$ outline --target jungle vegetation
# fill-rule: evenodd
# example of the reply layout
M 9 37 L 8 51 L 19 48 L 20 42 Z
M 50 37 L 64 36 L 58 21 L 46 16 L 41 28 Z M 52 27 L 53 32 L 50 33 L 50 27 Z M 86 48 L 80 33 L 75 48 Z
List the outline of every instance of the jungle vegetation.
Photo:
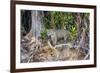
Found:
M 33 46 L 34 45 L 35 45 L 37 39 L 40 43 L 40 44 L 37 45 L 40 47 L 41 47 L 41 42 L 42 40 L 42 48 L 48 45 L 48 44 L 44 46 L 45 42 L 46 44 L 48 40 L 48 31 L 51 30 L 52 30 L 58 34 L 57 30 L 61 31 L 58 33 L 65 33 L 60 30 L 69 31 L 64 34 L 69 33 L 67 34 L 68 38 L 65 40 L 68 41 L 64 43 L 68 44 L 69 42 L 71 46 L 70 48 L 74 48 L 76 52 L 77 49 L 80 50 L 85 53 L 84 58 L 81 59 L 89 59 L 89 49 L 90 49 L 89 44 L 89 36 L 90 38 L 89 29 L 90 31 L 89 24 L 90 26 L 89 18 L 90 14 L 88 13 L 71 12 L 52 11 L 45 11 L 29 10 L 21 10 L 21 39 L 24 40 L 24 44 L 22 40 L 21 42 L 22 48 L 22 54 L 26 48 L 28 53 L 25 54 L 28 54 L 28 58 L 30 55 L 29 52 L 31 51 L 32 53 L 31 54 L 37 54 L 37 52 L 32 52 L 32 51 L 28 49 L 30 48 L 34 48 Z M 22 56 L 21 58 L 22 58 L 21 62 L 27 62 L 29 61 L 27 57 L 26 59 L 25 57 L 24 61 Z M 63 39 L 64 37 L 60 39 L 58 36 L 57 40 L 59 40 L 56 42 L 64 41 Z M 43 61 L 41 60 L 37 60 L 36 56 L 35 55 L 35 60 L 32 60 L 32 62 L 34 61 L 38 62 L 36 61 Z M 31 41 L 34 40 L 35 38 L 35 44 L 34 42 L 32 46 L 32 43 Z M 72 49 L 69 51 L 73 51 Z M 63 46 L 59 47 L 62 48 L 62 47 Z M 47 59 L 50 60 L 50 59 L 51 58 Z M 33 57 L 34 55 L 31 56 Z M 64 60 L 66 59 L 65 57 Z M 62 42 L 61 44 L 63 44 Z M 49 48 L 51 48 L 50 46 Z M 55 49 L 57 49 L 56 47 Z M 21 55 L 23 56 L 23 54 Z M 87 55 L 88 57 L 86 57 Z M 30 58 L 32 59 L 34 58 Z M 56 60 L 58 60 L 57 58 Z M 50 41 L 50 38 L 49 39 Z M 68 53 L 68 50 L 67 51 Z M 31 60 L 30 61 L 31 63 Z

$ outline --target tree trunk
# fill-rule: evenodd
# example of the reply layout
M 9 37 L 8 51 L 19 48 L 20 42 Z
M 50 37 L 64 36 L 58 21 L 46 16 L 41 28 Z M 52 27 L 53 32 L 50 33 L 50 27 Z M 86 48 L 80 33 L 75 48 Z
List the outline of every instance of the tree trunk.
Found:
M 43 20 L 43 12 L 41 11 L 32 11 L 32 26 L 33 34 L 36 38 L 40 37 L 40 33 L 42 28 Z
M 89 48 L 89 46 L 88 47 L 85 45 L 89 45 L 89 36 L 88 37 L 89 33 L 89 25 L 88 27 L 89 23 L 86 21 L 89 20 L 87 16 L 86 18 L 85 14 L 82 15 L 81 13 L 78 13 L 74 15 L 76 20 L 75 23 L 76 21 L 77 27 L 77 38 L 75 42 L 76 44 L 77 42 L 77 47 L 80 48 Z M 87 30 L 88 30 L 88 31 L 87 32 Z
M 81 35 L 80 31 L 81 29 L 80 25 L 81 27 L 81 22 L 82 20 L 80 14 L 81 13 L 77 13 L 76 15 L 76 19 L 77 29 L 77 38 L 80 38 L 80 33 Z

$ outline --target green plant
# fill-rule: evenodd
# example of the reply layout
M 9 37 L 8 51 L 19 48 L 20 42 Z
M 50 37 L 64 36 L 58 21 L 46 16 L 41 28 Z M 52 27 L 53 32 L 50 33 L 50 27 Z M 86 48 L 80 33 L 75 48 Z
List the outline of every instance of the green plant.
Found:
M 77 34 L 77 30 L 75 26 L 71 26 L 70 32 L 71 34 L 71 40 L 75 40 Z
M 40 34 L 41 34 L 41 38 L 43 39 L 47 39 L 47 29 L 46 28 L 42 29 L 42 30 Z

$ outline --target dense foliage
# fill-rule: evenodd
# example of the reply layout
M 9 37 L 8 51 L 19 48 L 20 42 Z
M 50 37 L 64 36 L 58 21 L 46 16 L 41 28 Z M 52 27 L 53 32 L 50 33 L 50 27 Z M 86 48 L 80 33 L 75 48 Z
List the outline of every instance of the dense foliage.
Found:
M 41 34 L 40 32 L 41 35 L 42 40 L 43 39 L 47 39 L 47 29 L 42 29 Z
M 42 14 L 43 16 L 43 21 L 42 26 L 44 26 L 44 27 L 41 32 L 41 37 L 44 38 L 42 39 L 47 38 L 47 30 L 50 29 L 56 29 L 54 30 L 60 29 L 64 29 L 70 32 L 70 38 L 68 39 L 72 40 L 75 40 L 77 37 L 80 30 L 80 34 L 82 30 L 82 28 L 88 28 L 86 29 L 88 33 L 89 31 L 89 25 L 84 25 L 84 18 L 85 19 L 87 24 L 89 24 L 89 13 L 80 13 L 66 12 L 52 11 L 40 11 L 44 13 Z M 26 35 L 30 30 L 32 26 L 31 23 L 32 25 L 32 16 L 31 18 L 32 12 L 29 10 L 21 10 L 21 22 L 22 26 L 21 24 L 22 35 Z M 78 15 L 79 14 L 80 14 L 81 19 L 77 19 Z M 83 23 L 81 22 L 82 25 L 80 25 L 81 24 L 77 22 L 80 22 L 77 20 L 79 20 L 83 21 Z M 78 23 L 79 25 L 77 25 Z
M 43 17 L 44 23 L 44 27 L 47 29 L 64 29 L 69 31 L 71 35 L 72 36 L 68 39 L 72 40 L 75 39 L 76 35 L 77 32 L 75 31 L 77 31 L 75 22 L 74 18 L 75 20 L 74 15 L 76 13 L 66 12 L 60 12 L 54 11 L 46 12 L 45 10 L 44 15 L 44 19 Z

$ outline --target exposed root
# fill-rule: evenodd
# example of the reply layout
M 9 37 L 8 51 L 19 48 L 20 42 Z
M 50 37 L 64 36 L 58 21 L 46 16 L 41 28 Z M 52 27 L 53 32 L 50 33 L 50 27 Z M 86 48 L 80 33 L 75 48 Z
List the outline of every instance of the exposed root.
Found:
M 28 49 L 30 50 L 26 52 L 28 52 L 27 55 L 29 57 L 25 58 L 28 60 L 24 62 L 30 62 L 28 63 L 33 62 L 37 62 L 52 61 L 57 61 L 62 60 L 60 61 L 71 60 L 84 60 L 88 59 L 89 55 L 89 53 L 87 54 L 81 49 L 77 49 L 73 47 L 71 43 L 63 44 L 61 44 L 53 46 L 51 44 L 49 41 L 45 41 L 46 44 L 44 45 L 42 45 L 42 43 L 39 39 L 38 41 L 33 37 L 32 37 L 30 42 L 27 43 L 27 49 Z M 20 61 L 23 62 L 25 61 Z M 24 60 L 23 58 L 22 60 Z

